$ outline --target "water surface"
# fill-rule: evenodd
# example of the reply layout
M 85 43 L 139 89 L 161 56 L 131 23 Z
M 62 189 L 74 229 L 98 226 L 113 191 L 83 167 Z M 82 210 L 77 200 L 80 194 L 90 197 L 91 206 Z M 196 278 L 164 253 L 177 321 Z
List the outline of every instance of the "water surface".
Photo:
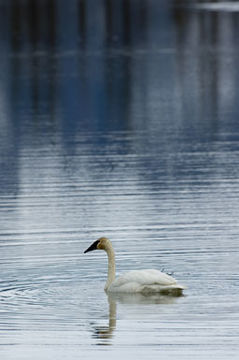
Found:
M 1 13 L 0 99 L 0 355 L 2 359 L 26 360 L 96 358 L 173 359 L 177 357 L 185 359 L 234 359 L 238 353 L 239 322 L 238 285 L 239 140 L 237 88 L 239 84 L 238 65 L 239 52 L 237 47 L 239 14 L 235 3 L 201 4 L 159 1 L 71 1 L 20 1 L 1 1 Z M 106 279 L 107 259 L 101 251 L 83 255 L 84 250 L 100 236 L 109 236 L 116 250 L 117 269 L 118 273 L 133 269 L 156 268 L 170 273 L 188 287 L 183 298 L 131 296 L 107 296 L 103 290 Z

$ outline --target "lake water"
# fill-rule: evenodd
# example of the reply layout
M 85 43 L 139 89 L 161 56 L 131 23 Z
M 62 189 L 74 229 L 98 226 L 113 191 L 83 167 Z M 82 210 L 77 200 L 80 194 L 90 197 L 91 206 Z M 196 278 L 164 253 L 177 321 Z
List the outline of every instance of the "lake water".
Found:
M 238 99 L 239 77 L 238 66 L 239 2 L 197 3 L 193 2 L 144 0 L 90 1 L 2 1 L 0 5 L 0 110 L 0 357 L 5 360 L 92 359 L 163 359 L 236 359 L 239 351 L 239 249 L 238 244 L 239 222 L 239 112 Z M 103 289 L 106 280 L 107 258 L 102 252 L 82 253 L 99 236 L 108 236 L 116 249 L 117 273 L 133 269 L 156 268 L 172 274 L 181 283 L 188 287 L 181 298 L 133 296 L 107 297 Z

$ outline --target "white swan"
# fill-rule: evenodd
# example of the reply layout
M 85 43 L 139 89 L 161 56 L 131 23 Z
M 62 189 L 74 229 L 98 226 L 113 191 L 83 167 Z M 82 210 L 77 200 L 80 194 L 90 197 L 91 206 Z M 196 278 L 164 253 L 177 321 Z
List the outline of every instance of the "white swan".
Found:
M 113 248 L 110 240 L 104 237 L 101 237 L 90 246 L 84 253 L 95 250 L 103 250 L 107 252 L 108 258 L 108 276 L 107 281 L 104 288 L 106 292 L 115 293 L 141 293 L 146 294 L 159 293 L 167 295 L 171 295 L 178 296 L 182 295 L 182 292 L 185 287 L 178 284 L 176 280 L 173 277 L 154 269 L 137 270 L 133 270 L 126 273 L 115 279 L 115 257 Z

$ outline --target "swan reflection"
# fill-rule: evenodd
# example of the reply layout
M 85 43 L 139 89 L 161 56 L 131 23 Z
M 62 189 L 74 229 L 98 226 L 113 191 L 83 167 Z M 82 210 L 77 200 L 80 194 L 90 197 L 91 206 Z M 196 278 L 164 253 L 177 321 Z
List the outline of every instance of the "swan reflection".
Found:
M 175 303 L 177 297 L 162 295 L 159 293 L 151 294 L 144 295 L 146 294 L 136 293 L 132 294 L 130 293 L 111 293 L 109 294 L 108 295 L 108 299 L 109 303 L 112 302 L 117 302 L 123 304 L 133 304 L 137 305 L 144 304 L 171 304 Z
M 161 304 L 174 304 L 178 298 L 175 297 L 157 294 L 147 295 L 148 296 L 138 293 L 136 294 L 116 293 L 107 294 L 109 307 L 108 320 L 108 325 L 100 326 L 95 326 L 94 328 L 93 337 L 99 340 L 98 345 L 111 345 L 111 341 L 108 341 L 113 338 L 114 332 L 116 329 L 117 307 L 117 303 L 122 304 L 146 305 Z
M 103 341 L 97 344 L 101 345 L 110 345 L 110 343 L 106 341 L 108 340 L 106 339 L 111 339 L 113 335 L 113 333 L 116 327 L 116 303 L 115 301 L 111 301 L 108 297 L 109 308 L 108 321 L 108 325 L 102 326 L 97 326 L 94 328 L 94 332 L 93 337 L 101 340 Z

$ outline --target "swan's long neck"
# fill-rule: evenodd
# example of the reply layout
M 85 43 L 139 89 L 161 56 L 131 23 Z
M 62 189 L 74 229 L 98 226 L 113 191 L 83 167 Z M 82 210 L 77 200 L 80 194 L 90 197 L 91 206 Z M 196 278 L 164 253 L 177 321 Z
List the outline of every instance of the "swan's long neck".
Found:
M 107 291 L 110 285 L 111 285 L 115 278 L 115 256 L 113 248 L 111 244 L 109 243 L 106 248 L 105 251 L 107 252 L 108 258 L 108 276 L 106 284 L 104 289 Z

